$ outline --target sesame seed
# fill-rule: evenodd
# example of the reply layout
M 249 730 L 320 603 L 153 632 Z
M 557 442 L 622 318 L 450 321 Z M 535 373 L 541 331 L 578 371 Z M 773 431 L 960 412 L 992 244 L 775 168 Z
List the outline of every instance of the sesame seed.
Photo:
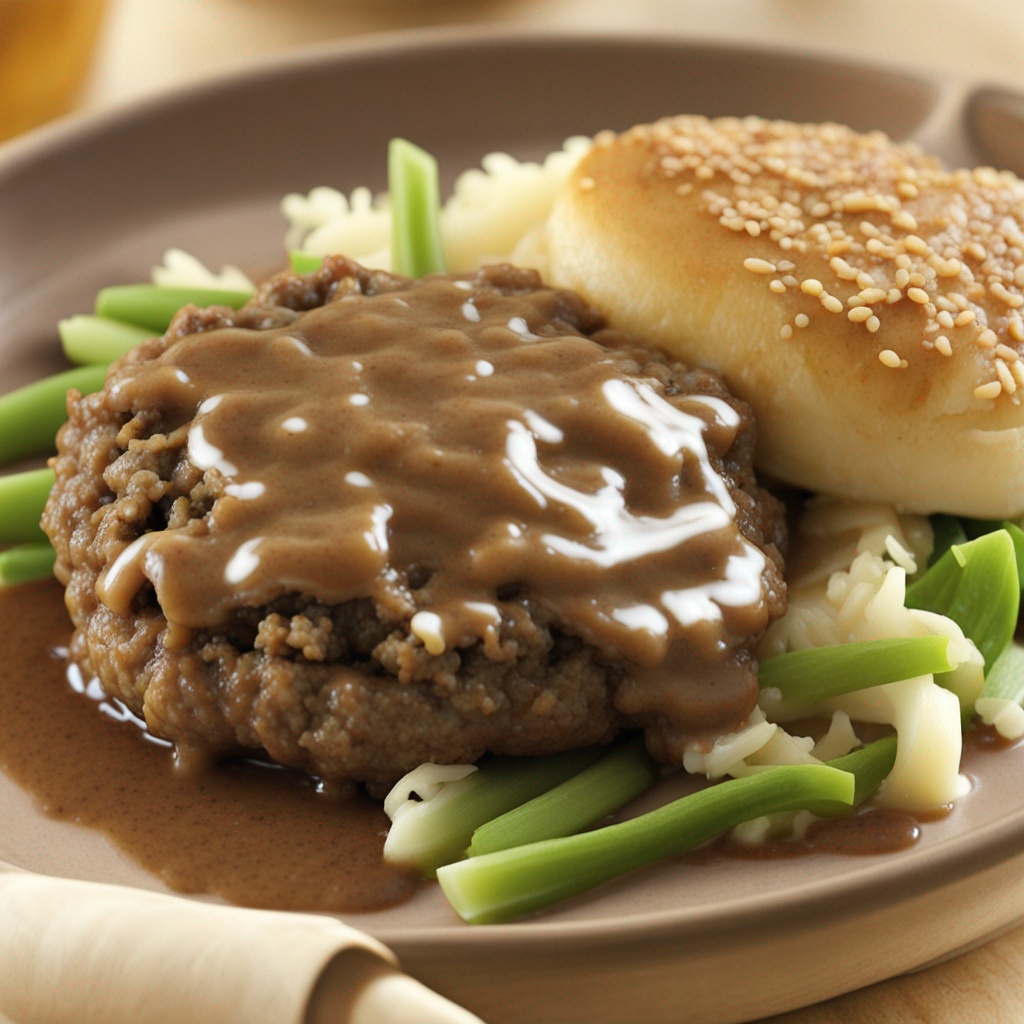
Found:
M 927 293 L 919 287 L 912 287 L 907 292 L 907 297 L 912 301 L 919 304 L 924 304 L 929 301 Z
M 1024 389 L 1024 363 L 1019 358 L 1009 363 L 1010 369 L 1018 386 Z
M 809 325 L 809 317 L 803 313 L 798 313 L 794 319 L 795 327 L 803 328 Z
M 900 211 L 891 218 L 894 226 L 910 231 L 916 231 L 918 227 L 916 219 L 907 211 Z
M 900 368 L 901 364 L 901 360 L 898 354 L 894 351 L 890 349 L 886 349 L 879 352 L 878 358 L 881 363 L 887 367 L 892 368 Z
M 821 295 L 824 289 L 822 284 L 819 280 L 812 278 L 808 278 L 801 282 L 800 287 L 802 292 L 808 295 L 816 297 Z
M 955 319 L 954 324 L 957 327 L 963 327 L 973 322 L 975 318 L 975 314 L 973 310 L 966 309 L 960 311 Z
M 1002 384 L 998 379 L 979 386 L 975 388 L 973 393 L 975 398 L 982 400 L 993 400 L 999 397 L 1002 391 Z
M 751 237 L 758 237 L 761 233 L 761 226 L 759 222 L 752 219 L 747 219 L 744 224 L 744 228 Z
M 1024 321 L 1019 317 L 1014 317 L 1009 320 L 1008 330 L 1012 338 L 1019 342 L 1024 342 Z
M 897 288 L 894 287 L 889 289 L 886 295 L 886 302 L 891 305 L 900 301 L 904 294 Z
M 985 348 L 993 348 L 996 344 L 998 339 L 994 331 L 989 328 L 985 328 L 979 333 L 977 340 L 980 345 Z
M 1011 395 L 1015 393 L 1017 389 L 1017 384 L 1012 375 L 1007 364 L 1004 360 L 997 358 L 995 361 L 995 366 L 998 378 L 1004 392 Z
M 830 261 L 830 266 L 841 280 L 856 280 L 859 271 L 854 268 L 845 260 L 838 256 L 834 256 Z
M 943 310 L 938 313 L 936 318 L 938 322 L 943 328 L 950 329 L 954 328 L 954 320 L 950 312 Z
M 880 326 L 880 321 L 877 315 L 871 315 L 865 323 L 866 326 L 869 332 L 873 333 L 877 332 Z
M 770 282 L 769 287 L 771 291 L 777 294 L 783 294 L 787 290 L 785 285 L 782 280 L 775 279 Z
M 825 292 L 820 295 L 820 301 L 823 307 L 828 311 L 832 313 L 839 313 L 843 311 L 843 304 L 841 300 L 836 297 Z
M 775 273 L 777 269 L 775 265 L 766 260 L 758 258 L 748 258 L 744 260 L 743 265 L 746 270 L 759 274 L 770 274 Z
M 952 349 L 950 341 L 945 335 L 940 335 L 934 339 L 934 348 L 943 355 L 947 357 L 952 356 Z
M 1024 303 L 1024 297 L 1018 294 L 1010 293 L 999 281 L 995 281 L 990 286 L 990 292 L 1006 305 L 1012 308 L 1020 308 Z
M 793 335 L 793 329 L 791 325 L 787 324 L 781 328 L 780 333 L 782 339 L 787 340 L 791 339 Z
M 1001 343 L 996 346 L 994 353 L 995 356 L 1008 362 L 1012 362 L 1018 359 L 1018 353 L 1009 346 Z
M 912 234 L 907 236 L 903 240 L 903 245 L 906 251 L 923 256 L 929 254 L 930 248 L 925 241 L 916 235 Z
M 849 310 L 847 315 L 849 320 L 856 323 L 864 322 L 872 316 L 872 311 L 869 306 L 862 305 L 858 305 Z

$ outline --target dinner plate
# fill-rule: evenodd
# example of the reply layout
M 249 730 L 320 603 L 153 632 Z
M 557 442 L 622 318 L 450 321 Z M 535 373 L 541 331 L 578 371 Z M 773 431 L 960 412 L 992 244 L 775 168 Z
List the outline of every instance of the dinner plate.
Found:
M 383 187 L 386 143 L 394 134 L 409 137 L 440 156 L 444 184 L 493 149 L 532 159 L 558 147 L 565 138 L 684 112 L 831 120 L 921 141 L 953 163 L 991 163 L 1024 171 L 1024 99 L 1000 87 L 804 54 L 667 39 L 463 33 L 391 36 L 310 51 L 110 113 L 60 124 L 7 146 L 0 154 L 0 370 L 7 387 L 59 368 L 55 320 L 88 308 L 99 286 L 143 278 L 169 245 L 184 247 L 208 263 L 270 269 L 283 261 L 280 195 L 321 185 Z M 794 1008 L 934 962 L 992 936 L 1024 917 L 1024 752 L 1018 748 L 979 756 L 969 767 L 975 791 L 946 818 L 927 825 L 920 843 L 900 854 L 863 858 L 823 855 L 782 860 L 666 864 L 615 883 L 539 918 L 504 926 L 470 927 L 457 920 L 434 885 L 397 909 L 349 918 L 394 948 L 409 972 L 492 1022 L 679 1022 L 725 1024 Z M 159 889 L 160 885 L 95 833 L 41 816 L 26 793 L 0 781 L 0 859 L 39 871 Z

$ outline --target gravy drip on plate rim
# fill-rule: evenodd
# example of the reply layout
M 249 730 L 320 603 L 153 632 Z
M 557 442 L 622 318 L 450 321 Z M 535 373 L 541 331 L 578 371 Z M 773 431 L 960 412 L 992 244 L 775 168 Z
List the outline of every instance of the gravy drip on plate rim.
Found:
M 407 291 L 334 299 L 288 325 L 260 331 L 229 327 L 177 340 L 158 358 L 115 373 L 109 386 L 111 406 L 124 412 L 159 408 L 164 431 L 187 430 L 189 459 L 213 481 L 216 498 L 208 513 L 177 528 L 145 533 L 126 548 L 99 579 L 98 596 L 111 610 L 124 615 L 148 579 L 173 632 L 217 628 L 238 608 L 266 603 L 288 592 L 303 592 L 330 604 L 368 597 L 399 617 L 415 609 L 408 577 L 425 581 L 410 627 L 431 654 L 493 638 L 503 619 L 518 613 L 505 595 L 525 591 L 609 657 L 638 666 L 648 695 L 626 697 L 626 713 L 664 712 L 702 728 L 744 717 L 755 695 L 749 666 L 725 665 L 726 657 L 768 623 L 763 585 L 766 557 L 740 530 L 734 501 L 707 450 L 729 451 L 742 422 L 732 405 L 713 395 L 669 395 L 653 380 L 622 375 L 623 354 L 559 324 L 558 291 L 509 295 L 440 276 L 413 284 Z M 693 663 L 713 665 L 723 678 L 687 704 L 679 678 L 695 674 Z

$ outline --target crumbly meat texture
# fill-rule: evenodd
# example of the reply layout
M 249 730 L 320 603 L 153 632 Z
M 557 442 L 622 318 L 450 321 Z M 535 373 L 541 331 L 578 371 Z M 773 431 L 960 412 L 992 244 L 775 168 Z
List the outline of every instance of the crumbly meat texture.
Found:
M 97 579 L 127 544 L 148 531 L 178 526 L 209 511 L 225 482 L 217 474 L 195 468 L 185 454 L 189 424 L 164 424 L 157 409 L 131 415 L 112 411 L 106 391 L 85 397 L 72 393 L 54 464 L 57 482 L 42 522 L 57 551 L 57 575 L 66 585 L 66 602 L 76 630 L 71 653 L 109 692 L 144 717 L 151 731 L 185 747 L 227 754 L 262 748 L 276 761 L 333 780 L 359 780 L 380 792 L 420 762 L 471 763 L 487 752 L 534 756 L 609 740 L 619 731 L 637 723 L 615 709 L 615 691 L 627 670 L 572 634 L 571 623 L 560 622 L 527 594 L 495 595 L 527 610 L 513 625 L 505 621 L 495 641 L 430 655 L 410 628 L 410 616 L 399 619 L 365 598 L 331 606 L 302 594 L 288 594 L 268 605 L 241 609 L 224 629 L 186 632 L 168 626 L 150 586 L 142 588 L 129 615 L 117 614 L 97 599 Z M 727 452 L 711 452 L 712 463 L 728 484 L 743 534 L 768 555 L 763 587 L 771 619 L 785 610 L 781 554 L 785 530 L 778 502 L 759 488 L 752 473 L 753 423 L 748 407 L 730 397 L 717 375 L 687 368 L 633 346 L 621 351 L 621 372 L 655 381 L 665 396 L 704 393 L 728 400 L 744 420 L 737 440 Z M 182 337 L 227 326 L 263 329 L 290 324 L 301 312 L 349 295 L 369 295 L 409 288 L 407 279 L 365 269 L 343 258 L 331 258 L 313 275 L 282 274 L 266 283 L 243 309 L 185 307 L 163 337 L 143 343 L 121 361 L 119 370 L 155 357 Z M 582 300 L 567 291 L 557 304 L 556 323 L 569 331 L 602 338 L 603 320 Z M 481 270 L 472 285 L 517 295 L 541 287 L 535 273 L 504 267 Z M 647 720 L 648 746 L 663 760 L 680 757 L 673 731 Z M 405 573 L 412 595 L 429 595 L 414 566 Z M 737 649 L 736 658 L 751 661 L 750 644 Z

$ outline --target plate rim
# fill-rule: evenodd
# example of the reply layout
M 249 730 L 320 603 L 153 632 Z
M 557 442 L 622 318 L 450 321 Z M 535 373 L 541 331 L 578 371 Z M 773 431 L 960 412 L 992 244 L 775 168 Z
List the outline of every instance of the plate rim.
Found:
M 193 101 L 288 76 L 301 68 L 370 63 L 405 53 L 439 52 L 462 53 L 484 49 L 582 47 L 674 50 L 816 65 L 911 79 L 941 90 L 953 85 L 971 94 L 988 87 L 1021 94 L 1020 87 L 995 77 L 971 79 L 930 69 L 856 57 L 839 48 L 760 45 L 685 33 L 622 32 L 581 29 L 546 30 L 539 28 L 472 25 L 382 32 L 288 49 L 101 109 L 69 115 L 0 145 L 0 188 L 19 170 L 136 120 L 148 118 L 184 101 Z M 500 944 L 503 949 L 523 949 L 571 934 L 574 942 L 586 948 L 620 943 L 640 935 L 652 942 L 681 931 L 710 933 L 738 929 L 769 914 L 801 915 L 805 926 L 824 916 L 832 920 L 859 912 L 888 898 L 878 883 L 878 860 L 831 879 L 823 879 L 774 892 L 693 908 L 684 906 L 632 915 L 571 921 L 536 918 L 484 928 L 374 925 L 371 932 L 383 941 L 399 944 L 429 942 L 437 948 Z M 886 884 L 912 897 L 970 877 L 1024 853 L 1024 802 L 1019 809 L 963 836 L 953 836 L 932 848 L 906 851 L 887 861 Z M 339 915 L 358 927 L 360 915 Z M 863 897 L 854 908 L 849 905 L 854 897 Z

